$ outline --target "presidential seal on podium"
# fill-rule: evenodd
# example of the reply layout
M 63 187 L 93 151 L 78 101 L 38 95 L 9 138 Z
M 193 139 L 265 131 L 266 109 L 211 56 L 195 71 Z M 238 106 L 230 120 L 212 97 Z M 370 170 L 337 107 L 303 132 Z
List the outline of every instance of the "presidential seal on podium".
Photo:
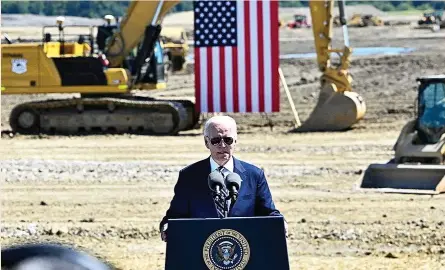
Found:
M 203 248 L 203 259 L 209 270 L 239 270 L 244 269 L 248 262 L 250 257 L 250 249 L 249 244 L 245 237 L 237 231 L 229 229 L 223 229 L 216 231 L 209 236 L 206 241 Z

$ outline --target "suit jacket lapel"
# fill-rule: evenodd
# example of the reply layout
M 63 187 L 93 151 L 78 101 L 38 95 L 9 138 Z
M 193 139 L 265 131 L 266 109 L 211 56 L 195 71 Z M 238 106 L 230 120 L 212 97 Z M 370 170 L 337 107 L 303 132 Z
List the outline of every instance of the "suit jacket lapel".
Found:
M 246 171 L 244 167 L 242 166 L 241 162 L 237 159 L 233 158 L 234 162 L 234 173 L 236 173 L 241 177 L 242 181 L 240 189 L 238 192 L 238 198 L 242 196 L 243 196 L 247 189 L 247 185 L 243 185 L 243 181 L 245 184 L 247 181 L 247 177 L 245 173 Z M 238 200 L 237 200 L 233 206 L 231 206 L 231 211 L 230 209 L 229 216 L 233 211 L 236 208 Z

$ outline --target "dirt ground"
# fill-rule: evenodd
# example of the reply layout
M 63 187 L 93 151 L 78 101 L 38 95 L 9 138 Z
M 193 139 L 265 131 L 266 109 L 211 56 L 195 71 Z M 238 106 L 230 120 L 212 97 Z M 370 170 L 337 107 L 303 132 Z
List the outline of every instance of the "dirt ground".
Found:
M 444 32 L 434 33 L 427 30 L 414 30 L 409 26 L 352 29 L 349 33 L 352 47 L 385 46 L 397 46 L 415 48 L 413 53 L 398 55 L 353 56 L 351 71 L 354 77 L 353 89 L 364 97 L 367 107 L 366 117 L 347 132 L 289 133 L 295 123 L 283 88 L 281 95 L 281 112 L 269 115 L 233 115 L 239 123 L 239 143 L 236 156 L 264 168 L 277 206 L 289 222 L 288 250 L 292 269 L 445 269 L 445 196 L 386 194 L 357 190 L 360 174 L 371 163 L 388 161 L 393 155 L 392 147 L 404 123 L 413 116 L 417 76 L 445 73 Z M 5 133 L 1 141 L 0 153 L 2 180 L 2 217 L 1 240 L 3 246 L 28 241 L 54 241 L 70 244 L 96 255 L 122 269 L 163 269 L 166 244 L 161 241 L 157 230 L 159 222 L 168 207 L 179 170 L 190 163 L 207 157 L 199 129 L 171 137 L 139 136 L 135 135 L 70 137 L 56 136 L 16 136 L 10 139 Z M 319 73 L 314 59 L 291 59 L 280 62 L 298 112 L 303 122 L 317 101 Z M 280 35 L 288 41 L 281 42 L 281 54 L 314 52 L 311 29 L 296 30 L 282 30 Z M 193 96 L 194 75 L 190 73 L 174 75 L 166 91 L 153 92 L 153 96 Z M 46 98 L 42 96 L 2 96 L 1 107 L 2 130 L 9 130 L 8 115 L 13 105 L 26 100 Z M 335 29 L 335 39 L 342 38 L 340 29 Z M 204 114 L 203 120 L 211 115 Z

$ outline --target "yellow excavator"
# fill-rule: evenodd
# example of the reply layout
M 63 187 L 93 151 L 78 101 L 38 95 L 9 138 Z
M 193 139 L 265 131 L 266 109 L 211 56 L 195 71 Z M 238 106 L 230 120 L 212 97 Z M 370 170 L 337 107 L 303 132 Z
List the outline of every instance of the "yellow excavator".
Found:
M 166 87 L 165 72 L 165 56 L 160 36 L 162 19 L 179 1 L 161 1 L 132 1 L 126 14 L 117 26 L 106 25 L 98 26 L 96 35 L 80 36 L 78 42 L 64 41 L 64 29 L 70 26 L 63 25 L 63 21 L 58 21 L 59 39 L 53 42 L 50 35 L 44 34 L 43 43 L 18 43 L 2 44 L 2 94 L 44 94 L 59 93 L 80 94 L 80 97 L 46 100 L 23 103 L 14 107 L 10 115 L 10 125 L 13 131 L 26 134 L 51 133 L 82 134 L 100 132 L 110 132 L 117 133 L 134 132 L 147 134 L 170 135 L 196 127 L 199 121 L 200 112 L 195 109 L 194 101 L 187 99 L 154 99 L 145 94 L 153 89 L 161 89 Z M 366 108 L 362 98 L 350 88 L 352 80 L 348 71 L 351 51 L 348 40 L 343 0 L 339 2 L 345 39 L 345 47 L 341 49 L 331 49 L 333 0 L 322 1 L 312 0 L 310 5 L 317 59 L 322 74 L 320 95 L 315 110 L 297 131 L 334 131 L 347 129 L 363 117 Z M 331 60 L 331 53 L 340 54 L 339 64 L 334 66 Z M 144 94 L 136 93 L 132 90 L 147 90 Z
M 360 188 L 367 190 L 400 193 L 431 194 L 445 193 L 445 139 L 443 136 L 445 133 L 445 75 L 436 75 L 434 76 L 425 76 L 417 78 L 418 87 L 417 110 L 417 115 L 416 119 L 409 121 L 403 128 L 393 148 L 395 152 L 394 158 L 387 163 L 378 164 L 380 163 L 371 164 L 364 172 L 361 176 L 360 183 Z
M 75 26 L 63 26 L 63 20 L 58 20 L 59 39 L 55 41 L 45 32 L 43 43 L 20 43 L 2 44 L 2 94 L 40 94 L 61 93 L 80 94 L 80 97 L 37 101 L 20 104 L 13 108 L 10 115 L 10 125 L 13 131 L 26 134 L 45 133 L 79 134 L 102 132 L 120 133 L 133 132 L 150 134 L 169 135 L 176 134 L 180 131 L 193 128 L 199 120 L 199 114 L 190 100 L 166 100 L 154 99 L 142 94 L 131 93 L 133 89 L 144 90 L 161 89 L 166 87 L 165 74 L 164 55 L 160 37 L 160 20 L 176 3 L 176 1 L 153 2 L 149 1 L 133 1 L 118 27 L 108 24 L 97 27 L 97 34 L 94 39 L 89 35 L 82 35 L 77 42 L 65 42 L 64 35 L 66 28 Z

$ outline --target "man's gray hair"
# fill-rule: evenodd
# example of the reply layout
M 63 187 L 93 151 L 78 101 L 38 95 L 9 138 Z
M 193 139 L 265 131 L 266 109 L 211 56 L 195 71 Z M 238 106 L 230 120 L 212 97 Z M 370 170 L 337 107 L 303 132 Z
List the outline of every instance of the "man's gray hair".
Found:
M 207 120 L 204 127 L 203 134 L 204 136 L 208 136 L 209 134 L 209 127 L 215 123 L 230 123 L 233 129 L 232 132 L 234 132 L 234 135 L 236 138 L 237 134 L 237 127 L 235 119 L 231 118 L 233 117 L 222 115 L 218 115 L 212 117 Z

